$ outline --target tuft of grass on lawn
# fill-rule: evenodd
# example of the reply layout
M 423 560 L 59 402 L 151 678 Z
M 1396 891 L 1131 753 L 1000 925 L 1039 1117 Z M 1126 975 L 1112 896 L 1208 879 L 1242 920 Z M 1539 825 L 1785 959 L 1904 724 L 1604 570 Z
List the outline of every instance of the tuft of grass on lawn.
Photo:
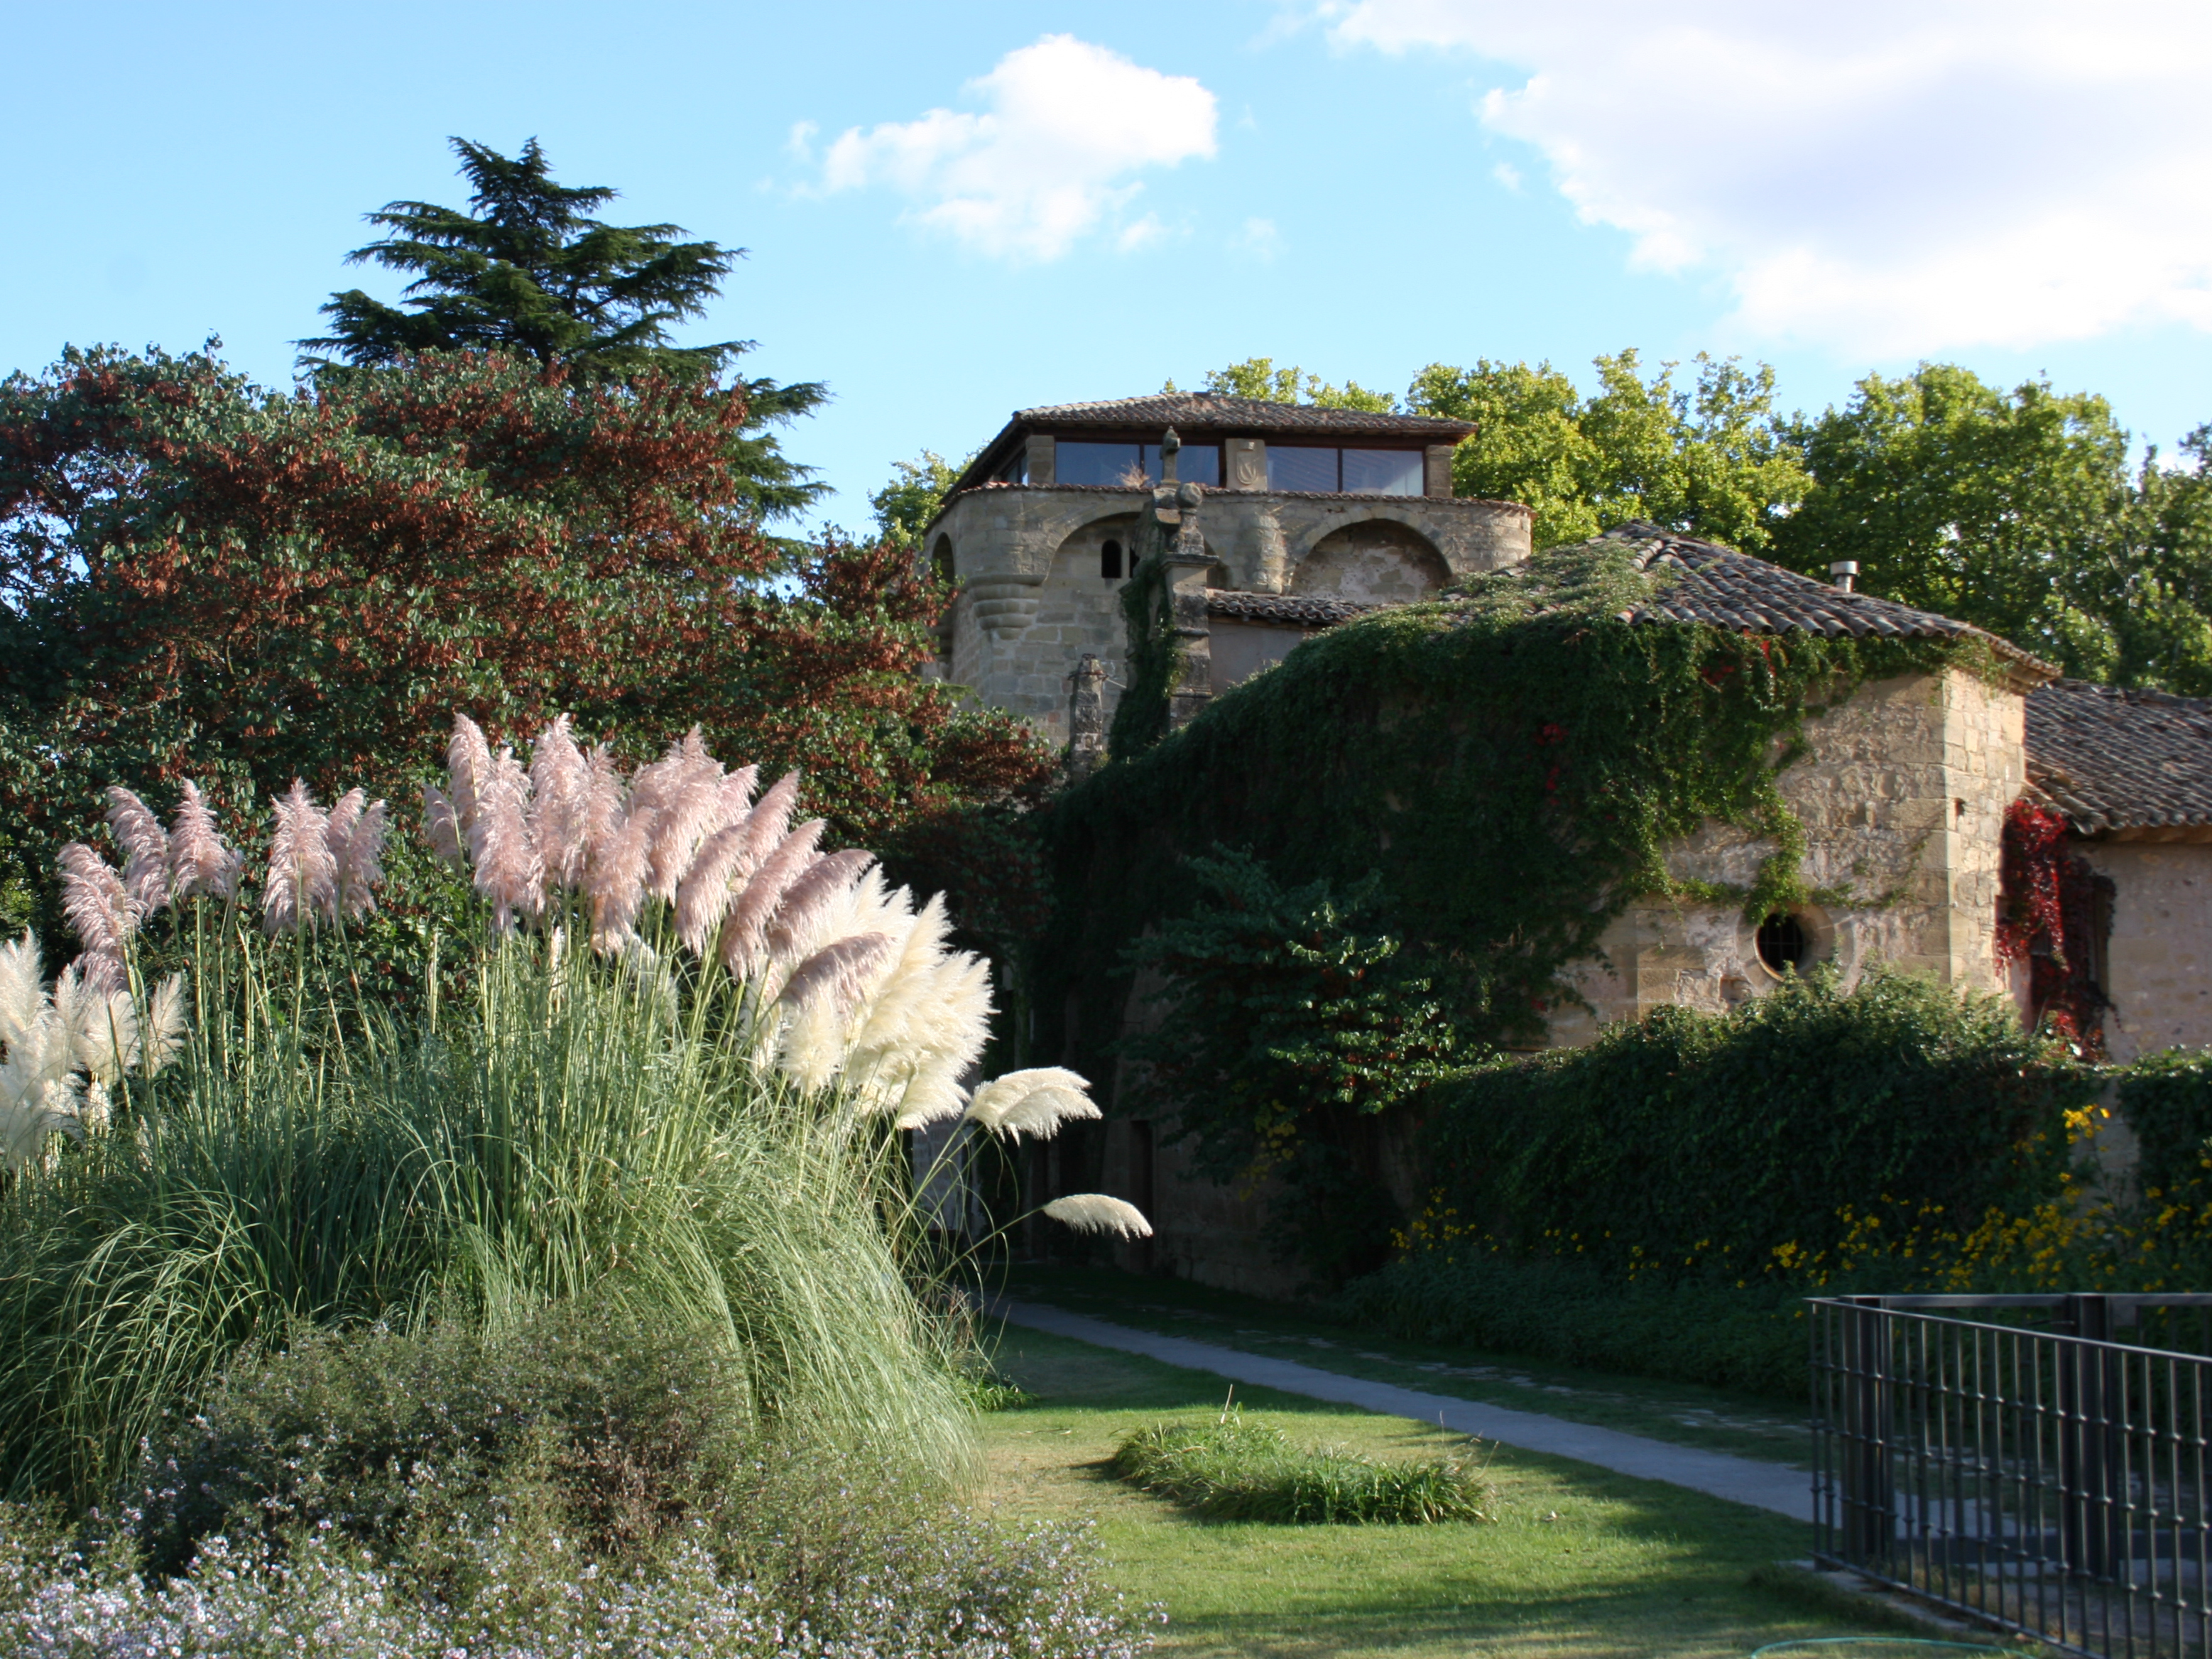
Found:
M 1273 1424 L 1245 1422 L 1240 1407 L 1226 1407 L 1212 1422 L 1157 1423 L 1126 1436 L 1116 1449 L 1110 1468 L 1121 1480 L 1210 1519 L 1299 1524 L 1420 1524 L 1484 1520 L 1489 1488 L 1462 1449 L 1420 1461 L 1383 1462 L 1335 1445 L 1300 1449 Z
M 1027 1329 L 1006 1328 L 994 1350 L 996 1371 L 1037 1398 L 1036 1405 L 982 1419 L 989 1506 L 1009 1522 L 1070 1518 L 1095 1523 L 1107 1580 L 1134 1605 L 1164 1609 L 1163 1659 L 1735 1659 L 1778 1640 L 1871 1633 L 1880 1624 L 1816 1605 L 1752 1577 L 1754 1570 L 1810 1553 L 1809 1527 L 1691 1492 L 1503 1446 L 1486 1458 L 1489 1523 L 1412 1528 L 1210 1520 L 1138 1491 L 1112 1474 L 1115 1449 L 1132 1432 L 1163 1421 L 1213 1419 L 1223 1408 L 1221 1379 Z M 1434 1425 L 1353 1411 L 1262 1389 L 1238 1388 L 1237 1399 L 1249 1414 L 1278 1422 L 1295 1443 L 1328 1443 L 1386 1464 L 1435 1457 L 1465 1443 Z

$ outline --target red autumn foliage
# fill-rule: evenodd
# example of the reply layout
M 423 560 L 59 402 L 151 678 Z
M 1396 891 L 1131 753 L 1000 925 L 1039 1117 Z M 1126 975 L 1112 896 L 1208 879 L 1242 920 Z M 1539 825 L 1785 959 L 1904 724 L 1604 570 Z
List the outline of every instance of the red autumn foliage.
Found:
M 2028 998 L 2030 1016 L 2093 1054 L 2101 1049 L 2101 1015 L 2108 1002 L 2095 977 L 2100 877 L 2087 860 L 2068 849 L 2069 827 L 2063 815 L 2023 799 L 2014 802 L 2007 813 L 2002 845 L 1996 947 L 2000 962 L 2026 962 L 2029 971 Z

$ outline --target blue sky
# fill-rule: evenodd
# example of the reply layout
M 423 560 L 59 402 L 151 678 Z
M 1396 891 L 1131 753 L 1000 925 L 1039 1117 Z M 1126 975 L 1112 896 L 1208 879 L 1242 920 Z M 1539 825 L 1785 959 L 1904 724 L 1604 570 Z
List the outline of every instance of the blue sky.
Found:
M 1775 364 L 1785 407 L 1822 407 L 1863 374 L 1945 359 L 2008 382 L 2046 370 L 2060 389 L 2102 392 L 2140 439 L 2167 446 L 2212 411 L 2212 118 L 2199 90 L 2212 66 L 2212 28 L 2186 5 L 1863 4 L 1849 12 L 1716 0 L 1656 8 L 1619 1 L 1359 0 L 1181 4 L 448 4 L 401 13 L 297 5 L 13 4 L 8 8 L 12 82 L 0 108 L 0 368 L 39 369 L 68 343 L 191 347 L 216 332 L 232 362 L 278 385 L 332 289 L 393 283 L 343 264 L 368 210 L 395 197 L 459 201 L 448 133 L 513 149 L 538 135 L 564 181 L 619 186 L 618 220 L 670 220 L 750 252 L 696 338 L 757 338 L 751 373 L 826 380 L 836 401 L 785 441 L 839 489 L 824 516 L 858 527 L 892 462 L 927 447 L 957 455 L 987 440 L 1014 406 L 1139 393 L 1255 354 L 1396 391 L 1425 363 L 1547 358 L 1585 378 L 1594 354 L 1636 345 L 1652 361 L 1733 352 Z

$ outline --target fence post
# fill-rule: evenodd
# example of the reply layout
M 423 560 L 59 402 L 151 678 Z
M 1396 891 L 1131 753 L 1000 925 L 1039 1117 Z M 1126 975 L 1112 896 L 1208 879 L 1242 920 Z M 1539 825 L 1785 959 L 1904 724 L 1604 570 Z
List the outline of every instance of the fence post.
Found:
M 2106 1294 L 2076 1292 L 2067 1297 L 2065 1319 L 2076 1341 L 2060 1345 L 2062 1543 L 2067 1571 L 2095 1577 L 2107 1576 L 2113 1565 L 2112 1542 L 2118 1515 L 2112 1488 L 2115 1463 L 2112 1453 L 2114 1398 L 2104 1345 L 2112 1341 L 2112 1310 Z
M 1842 1460 L 1844 1555 L 1853 1563 L 1870 1565 L 1886 1563 L 1894 1546 L 1894 1500 L 1889 1444 L 1890 1392 L 1888 1322 L 1880 1297 L 1851 1297 L 1844 1313 L 1844 1437 Z

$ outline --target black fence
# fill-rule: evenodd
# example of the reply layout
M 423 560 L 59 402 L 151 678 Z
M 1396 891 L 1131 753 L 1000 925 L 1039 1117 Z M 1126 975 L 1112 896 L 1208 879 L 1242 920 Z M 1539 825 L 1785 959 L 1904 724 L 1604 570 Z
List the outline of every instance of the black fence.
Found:
M 1816 1556 L 2062 1649 L 2096 1656 L 2201 1655 L 2212 1659 L 2212 1508 L 2207 1508 L 2208 1437 L 2212 1418 L 2212 1296 L 2106 1295 L 1978 1297 L 1932 1295 L 1821 1298 L 1811 1302 Z

